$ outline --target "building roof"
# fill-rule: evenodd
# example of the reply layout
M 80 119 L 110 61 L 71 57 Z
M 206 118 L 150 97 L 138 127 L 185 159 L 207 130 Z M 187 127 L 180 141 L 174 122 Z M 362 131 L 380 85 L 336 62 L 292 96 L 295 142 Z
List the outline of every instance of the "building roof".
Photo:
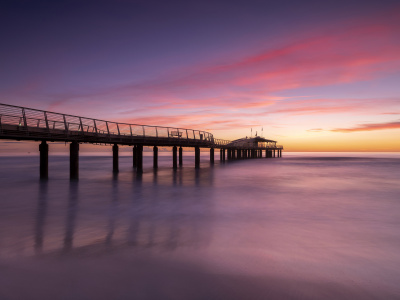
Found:
M 267 139 L 257 136 L 249 138 L 247 137 L 235 140 L 228 144 L 246 143 L 263 142 L 269 142 L 276 143 L 277 141 Z

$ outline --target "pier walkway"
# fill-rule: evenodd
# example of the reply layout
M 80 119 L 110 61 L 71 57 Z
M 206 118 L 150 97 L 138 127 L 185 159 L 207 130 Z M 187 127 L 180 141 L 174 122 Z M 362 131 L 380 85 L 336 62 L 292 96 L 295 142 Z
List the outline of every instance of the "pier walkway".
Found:
M 0 139 L 40 141 L 40 178 L 48 178 L 48 142 L 70 142 L 70 179 L 77 179 L 79 172 L 79 143 L 86 143 L 112 145 L 113 149 L 113 171 L 118 173 L 118 145 L 133 146 L 133 165 L 139 173 L 143 172 L 143 146 L 153 146 L 153 167 L 158 168 L 158 147 L 172 147 L 173 159 L 173 168 L 177 169 L 178 163 L 177 151 L 179 146 L 179 165 L 182 165 L 182 147 L 190 147 L 195 148 L 195 167 L 200 168 L 200 148 L 210 148 L 210 162 L 214 164 L 214 149 L 220 149 L 220 160 L 265 157 L 281 157 L 283 146 L 276 145 L 276 141 L 269 140 L 259 137 L 234 141 L 215 139 L 212 133 L 204 131 L 182 128 L 143 125 L 115 122 L 58 113 L 5 104 L 0 104 Z

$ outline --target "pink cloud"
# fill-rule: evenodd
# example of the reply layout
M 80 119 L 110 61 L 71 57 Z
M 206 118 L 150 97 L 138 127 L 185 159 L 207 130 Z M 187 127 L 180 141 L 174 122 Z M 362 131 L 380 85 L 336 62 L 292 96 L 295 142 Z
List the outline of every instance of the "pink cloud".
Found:
M 240 58 L 227 53 L 222 61 L 206 62 L 176 71 L 154 79 L 106 89 L 91 94 L 81 95 L 85 98 L 96 98 L 96 103 L 103 102 L 106 106 L 111 98 L 118 98 L 122 108 L 130 104 L 135 106 L 144 104 L 143 109 L 152 109 L 152 104 L 166 105 L 165 109 L 183 107 L 190 109 L 209 105 L 234 106 L 241 107 L 237 102 L 242 102 L 243 108 L 263 107 L 264 95 L 273 96 L 273 93 L 305 87 L 313 87 L 369 80 L 398 70 L 400 66 L 400 13 L 396 12 L 389 12 L 384 16 L 369 16 L 362 20 L 349 20 L 349 22 L 315 30 L 306 38 L 298 39 L 290 43 L 272 46 L 262 51 L 255 50 Z M 72 99 L 80 96 L 71 95 Z
M 249 119 L 273 114 L 292 115 L 338 114 L 348 113 L 367 114 L 379 114 L 390 109 L 399 110 L 399 99 L 358 99 L 300 98 L 294 99 L 276 96 L 277 93 L 298 88 L 357 82 L 381 77 L 400 68 L 400 19 L 397 11 L 391 15 L 384 17 L 370 17 L 363 20 L 353 20 L 345 24 L 335 24 L 331 29 L 321 28 L 313 32 L 306 38 L 299 38 L 287 44 L 273 45 L 263 51 L 255 50 L 240 58 L 227 53 L 223 64 L 219 61 L 199 64 L 158 77 L 154 79 L 78 95 L 60 95 L 60 100 L 54 102 L 50 109 L 68 112 L 72 100 L 75 114 L 77 107 L 82 107 L 81 113 L 94 117 L 100 117 L 92 114 L 92 108 L 96 105 L 103 108 L 105 117 L 117 120 L 140 124 L 147 124 L 183 126 L 206 128 L 212 127 L 216 129 L 227 128 L 230 123 L 246 127 Z M 206 111 L 211 109 L 216 113 Z
M 273 48 L 257 54 L 251 54 L 241 59 L 231 57 L 231 62 L 207 67 L 200 66 L 172 74 L 166 78 L 161 78 L 140 84 L 134 84 L 131 88 L 147 91 L 185 95 L 189 93 L 197 93 L 209 89 L 215 93 L 226 93 L 240 87 L 252 90 L 261 86 L 267 91 L 273 92 L 302 87 L 318 86 L 341 83 L 347 83 L 379 77 L 382 73 L 396 71 L 400 65 L 400 43 L 398 39 L 400 32 L 399 26 L 400 20 L 395 23 L 379 20 L 365 20 L 350 28 L 342 28 L 338 31 L 323 32 L 310 38 Z
M 339 128 L 331 130 L 329 131 L 346 133 L 352 132 L 369 131 L 383 130 L 394 129 L 400 129 L 400 122 L 396 121 L 398 122 L 379 123 L 369 124 L 361 124 L 355 127 L 349 128 Z

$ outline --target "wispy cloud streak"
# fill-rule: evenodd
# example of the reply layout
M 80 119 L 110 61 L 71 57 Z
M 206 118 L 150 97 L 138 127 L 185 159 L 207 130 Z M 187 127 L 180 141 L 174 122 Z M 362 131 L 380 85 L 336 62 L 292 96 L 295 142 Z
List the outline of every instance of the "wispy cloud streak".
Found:
M 335 132 L 349 133 L 353 132 L 368 131 L 384 130 L 393 129 L 400 129 L 400 121 L 395 121 L 397 122 L 380 123 L 368 124 L 361 124 L 355 127 L 349 128 L 339 128 L 330 130 L 330 131 Z

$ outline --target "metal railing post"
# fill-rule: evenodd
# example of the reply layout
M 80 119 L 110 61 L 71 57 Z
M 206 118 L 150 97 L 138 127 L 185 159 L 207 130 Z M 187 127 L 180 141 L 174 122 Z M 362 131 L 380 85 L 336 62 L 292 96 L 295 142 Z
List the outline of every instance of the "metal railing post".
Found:
M 106 121 L 106 125 L 108 136 L 110 136 L 109 126 L 108 125 L 108 121 Z
M 80 126 L 82 133 L 82 135 L 84 135 L 84 131 L 83 126 L 82 119 L 83 118 L 79 117 L 80 122 Z
M 63 118 L 64 122 L 65 130 L 67 133 L 68 136 L 68 127 L 66 122 L 66 118 L 64 114 L 63 113 Z
M 156 136 L 158 139 L 158 127 L 154 127 L 156 128 Z
M 26 117 L 25 113 L 25 109 L 23 107 L 22 110 L 24 125 L 25 129 L 28 130 L 27 125 Z
M 145 126 L 142 126 L 143 132 L 143 137 L 145 137 Z
M 119 125 L 120 124 L 116 123 L 118 132 L 119 137 L 120 136 L 120 132 Z
M 47 112 L 44 112 L 44 114 L 46 126 L 47 131 L 49 131 L 49 125 L 47 116 Z
M 94 124 L 94 128 L 97 135 L 98 134 L 97 127 L 95 119 L 93 119 Z

